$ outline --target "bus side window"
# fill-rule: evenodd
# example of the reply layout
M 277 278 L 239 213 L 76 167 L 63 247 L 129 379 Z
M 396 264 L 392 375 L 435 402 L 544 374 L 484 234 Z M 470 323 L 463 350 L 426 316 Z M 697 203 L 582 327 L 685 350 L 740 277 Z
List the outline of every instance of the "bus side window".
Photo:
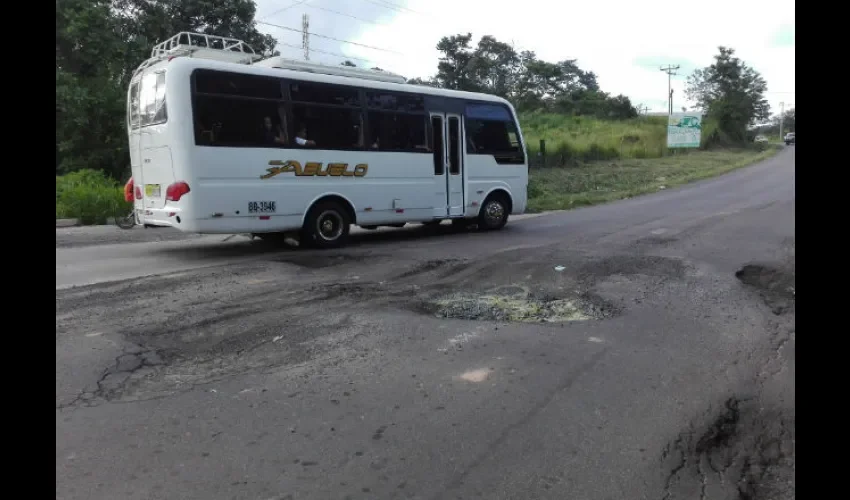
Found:
M 361 149 L 366 141 L 364 137 L 362 112 L 360 108 L 360 91 L 353 87 L 340 85 L 301 81 L 290 81 L 289 88 L 292 102 L 291 113 L 294 122 L 290 124 L 289 136 L 292 143 L 296 144 L 300 143 L 304 146 L 314 146 L 321 149 L 342 150 Z M 301 137 L 297 134 L 306 129 L 306 137 Z
M 428 118 L 424 111 L 424 98 L 420 96 L 398 93 L 378 92 L 366 92 L 369 129 L 367 136 L 371 149 L 382 151 L 401 151 L 430 152 L 428 145 L 426 131 L 428 124 Z
M 288 127 L 282 107 L 281 81 L 276 78 L 206 70 L 198 70 L 195 75 L 195 97 L 193 101 L 193 111 L 196 122 L 196 144 L 233 147 L 261 147 L 278 148 L 288 143 Z
M 233 99 L 226 96 L 218 96 L 196 95 L 194 112 L 202 133 L 196 136 L 196 145 L 216 145 L 232 147 L 280 147 L 281 143 L 269 140 L 266 127 L 267 118 L 271 125 L 272 134 L 281 135 L 278 130 L 282 132 L 284 125 L 279 116 L 279 104 L 274 101 L 259 99 Z
M 339 106 L 326 106 L 295 103 L 292 106 L 292 115 L 294 119 L 289 131 L 291 144 L 297 143 L 297 136 L 301 130 L 306 129 L 307 136 L 302 139 L 315 142 L 315 147 L 322 149 L 335 149 L 339 150 L 358 149 L 363 143 L 360 125 L 362 120 L 361 111 Z

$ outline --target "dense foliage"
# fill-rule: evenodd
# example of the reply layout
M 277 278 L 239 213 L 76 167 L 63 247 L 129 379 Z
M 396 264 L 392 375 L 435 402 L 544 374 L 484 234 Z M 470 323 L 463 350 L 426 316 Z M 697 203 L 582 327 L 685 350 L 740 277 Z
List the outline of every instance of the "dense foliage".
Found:
M 491 93 L 508 99 L 521 111 L 546 111 L 579 116 L 591 116 L 607 119 L 628 119 L 638 115 L 627 96 L 612 96 L 600 89 L 595 73 L 580 69 L 575 60 L 566 60 L 554 63 L 539 60 L 533 51 L 517 52 L 512 46 L 489 35 L 482 37 L 473 49 L 471 33 L 443 37 L 436 46 L 441 55 L 436 75 L 429 79 L 414 79 L 409 82 L 459 90 Z
M 268 51 L 277 44 L 273 38 L 257 31 L 254 21 L 256 6 L 252 0 L 56 0 L 56 172 L 62 174 L 83 169 L 102 171 L 115 178 L 129 177 L 127 141 L 125 123 L 126 90 L 134 69 L 147 58 L 153 45 L 181 31 L 190 31 L 238 38 L 247 41 L 256 51 Z

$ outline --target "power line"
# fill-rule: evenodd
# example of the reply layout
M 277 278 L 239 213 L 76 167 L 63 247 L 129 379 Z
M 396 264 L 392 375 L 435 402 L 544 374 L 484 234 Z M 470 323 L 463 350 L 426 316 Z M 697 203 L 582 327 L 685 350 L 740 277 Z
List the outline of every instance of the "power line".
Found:
M 326 51 L 319 49 L 310 48 L 309 51 L 338 57 L 345 59 L 355 60 L 373 64 L 377 62 L 376 61 L 369 59 L 351 56 L 330 51 Z M 289 43 L 279 42 L 279 45 L 297 49 L 303 50 L 303 46 Z
M 265 15 L 259 20 L 256 21 L 259 22 L 263 19 L 266 19 L 279 13 L 285 11 L 289 9 L 303 4 L 312 0 L 296 0 L 295 2 L 287 6 L 277 10 L 267 15 Z
M 401 55 L 405 54 L 394 50 L 382 48 L 351 41 L 336 38 L 324 35 L 307 32 L 308 35 L 316 37 L 353 45 L 369 49 Z M 262 21 L 258 21 L 258 24 L 261 24 L 274 27 L 280 29 L 299 33 L 303 33 L 303 30 Z
M 351 18 L 359 21 L 376 25 L 381 26 L 388 26 L 384 23 L 377 23 L 377 22 L 362 18 L 349 14 L 331 9 L 326 8 L 312 5 L 304 5 L 307 7 L 314 9 L 321 10 L 342 16 Z
M 373 0 L 365 0 L 363 1 L 398 12 L 403 13 L 407 12 L 412 13 L 421 14 L 421 13 L 400 5 L 396 4 L 383 0 L 379 1 Z

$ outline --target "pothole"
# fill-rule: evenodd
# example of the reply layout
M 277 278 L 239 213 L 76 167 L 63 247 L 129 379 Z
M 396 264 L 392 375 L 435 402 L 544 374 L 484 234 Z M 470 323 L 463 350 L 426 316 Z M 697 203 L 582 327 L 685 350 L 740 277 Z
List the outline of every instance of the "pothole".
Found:
M 767 266 L 753 264 L 749 264 L 744 266 L 734 274 L 743 283 L 765 291 L 771 292 L 789 298 L 795 298 L 795 275 Z
M 793 415 L 786 414 L 786 410 L 746 398 L 730 397 L 714 415 L 705 415 L 696 426 L 691 426 L 669 443 L 662 453 L 662 468 L 666 476 L 664 493 L 660 496 L 667 499 L 694 498 L 723 498 L 739 500 L 792 500 L 794 496 L 794 471 L 795 467 L 794 448 L 795 436 Z
M 795 299 L 795 276 L 794 272 L 763 265 L 749 264 L 744 266 L 735 273 L 735 277 L 744 284 L 759 290 L 764 301 L 776 315 L 781 315 L 793 310 Z
M 613 308 L 599 299 L 594 300 L 589 297 L 555 297 L 537 296 L 524 287 L 504 287 L 485 293 L 456 293 L 436 298 L 426 305 L 426 310 L 441 318 L 473 320 L 543 323 L 561 323 L 599 319 L 613 315 Z

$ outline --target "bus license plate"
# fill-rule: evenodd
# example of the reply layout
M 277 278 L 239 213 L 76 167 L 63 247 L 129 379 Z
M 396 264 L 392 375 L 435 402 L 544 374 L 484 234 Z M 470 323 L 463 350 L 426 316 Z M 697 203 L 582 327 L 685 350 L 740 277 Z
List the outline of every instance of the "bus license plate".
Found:
M 249 210 L 249 213 L 272 213 L 276 212 L 276 201 L 256 201 L 254 202 L 249 202 L 248 206 Z
M 145 184 L 145 196 L 149 198 L 157 198 L 161 197 L 161 185 L 157 184 Z

